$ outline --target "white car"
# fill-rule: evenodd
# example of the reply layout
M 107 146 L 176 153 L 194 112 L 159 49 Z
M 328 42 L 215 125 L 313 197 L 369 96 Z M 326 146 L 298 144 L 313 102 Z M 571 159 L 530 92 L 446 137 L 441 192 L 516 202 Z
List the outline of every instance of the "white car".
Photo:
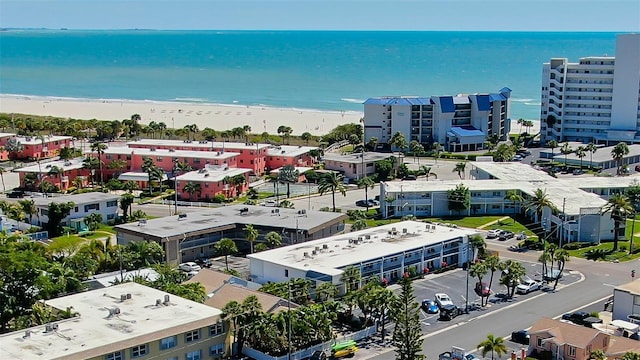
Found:
M 194 271 L 200 271 L 201 269 L 201 267 L 197 264 L 194 262 L 186 262 L 179 265 L 179 269 L 188 273 Z
M 439 308 L 441 308 L 446 305 L 454 305 L 451 299 L 447 294 L 443 293 L 439 293 L 435 294 L 435 301 Z
M 533 291 L 539 290 L 541 287 L 541 283 L 531 279 L 524 279 L 516 288 L 516 292 L 519 294 L 526 294 Z
M 487 237 L 488 239 L 497 238 L 502 231 L 503 230 L 499 229 L 488 230 Z

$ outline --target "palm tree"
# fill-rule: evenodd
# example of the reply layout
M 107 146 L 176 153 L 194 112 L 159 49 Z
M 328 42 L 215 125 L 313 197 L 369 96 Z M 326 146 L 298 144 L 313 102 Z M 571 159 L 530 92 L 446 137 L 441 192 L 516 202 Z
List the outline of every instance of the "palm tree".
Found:
M 228 303 L 221 309 L 222 311 L 221 317 L 223 320 L 227 320 L 231 323 L 233 330 L 233 341 L 237 342 L 241 324 L 240 325 L 242 315 L 244 311 L 242 308 L 241 304 L 234 300 Z M 231 350 L 233 351 L 234 346 Z M 233 352 L 231 355 L 234 356 Z M 221 241 L 226 240 L 222 239 Z
M 443 146 L 438 142 L 434 142 L 432 148 L 434 152 L 434 156 L 436 164 L 437 164 L 438 159 L 442 150 L 443 150 Z
M 428 181 L 430 176 L 434 176 L 437 180 L 437 175 L 438 174 L 431 172 L 432 168 L 428 166 L 422 166 L 421 169 L 425 174 L 426 180 Z
M 491 289 L 494 276 L 495 272 L 501 269 L 502 265 L 501 263 L 498 255 L 492 255 L 487 258 L 484 262 L 485 265 L 487 269 L 490 273 L 489 286 L 488 284 L 490 290 Z M 488 299 L 488 295 L 485 300 L 485 306 L 487 305 Z
M 463 174 L 464 176 L 466 166 L 466 162 L 458 162 L 452 172 L 457 172 L 457 175 L 458 173 L 460 179 L 463 179 Z
M 553 160 L 554 150 L 554 149 L 558 147 L 559 145 L 557 141 L 555 140 L 551 140 L 547 142 L 546 145 L 550 150 L 551 148 L 551 157 Z
M 101 159 L 104 152 L 107 148 L 106 144 L 102 142 L 96 142 L 92 144 L 91 145 L 91 150 L 92 152 L 96 152 L 98 156 L 99 164 L 100 177 L 101 183 L 104 183 L 104 175 L 102 169 L 102 165 L 103 163 Z
M 409 147 L 408 146 L 405 136 L 399 131 L 395 133 L 394 134 L 389 141 L 389 145 L 394 146 L 397 148 L 402 152 L 407 151 L 405 150 Z
M 570 260 L 570 256 L 569 252 L 565 249 L 560 248 L 562 249 L 557 250 L 554 254 L 553 260 L 557 263 L 558 267 L 558 274 L 555 278 L 554 289 L 554 291 L 557 287 L 558 282 L 565 267 L 566 262 Z
M 516 123 L 519 125 L 520 125 L 520 129 L 519 134 L 522 134 L 522 128 L 525 121 L 523 118 L 519 118 L 521 119 L 518 119 Z
M 504 200 L 511 201 L 513 205 L 514 209 L 514 214 L 516 214 L 516 203 L 521 203 L 523 202 L 523 198 L 519 193 L 517 190 L 508 190 L 505 195 Z M 515 218 L 514 221 L 515 223 Z
M 507 352 L 507 348 L 504 342 L 504 338 L 496 337 L 492 334 L 488 334 L 486 340 L 482 341 L 477 347 L 482 349 L 482 356 L 485 357 L 488 352 L 491 352 L 491 359 L 494 360 L 494 353 L 500 357 Z
M 20 206 L 22 210 L 28 218 L 29 219 L 29 223 L 33 223 L 32 222 L 33 215 L 37 215 L 39 220 L 39 213 L 37 208 L 33 199 L 22 199 L 24 200 L 19 200 L 18 203 Z
M 155 163 L 151 157 L 143 156 L 143 163 L 141 168 L 146 174 L 147 172 L 148 177 L 149 197 L 153 193 L 152 182 L 158 178 L 158 168 Z
M 590 163 L 589 168 L 592 168 L 593 166 L 592 158 L 594 153 L 597 151 L 597 146 L 592 142 L 590 142 L 586 147 L 586 152 L 587 150 L 590 154 Z
M 315 291 L 316 299 L 321 302 L 324 302 L 334 298 L 338 294 L 338 290 L 336 286 L 330 282 L 321 282 L 318 286 L 317 284 Z
M 349 293 L 349 292 L 358 288 L 361 280 L 361 274 L 360 269 L 352 265 L 345 268 L 342 275 L 341 280 L 345 287 L 345 293 Z
M 573 152 L 573 147 L 572 149 L 568 142 L 565 142 L 560 149 L 560 151 L 564 156 L 564 165 L 566 168 L 567 164 L 567 155 Z
M 597 349 L 599 350 L 592 351 L 590 352 L 588 360 L 607 360 L 607 358 L 606 353 L 601 349 Z
M 358 188 L 364 188 L 365 194 L 366 209 L 369 210 L 368 191 L 369 188 L 372 189 L 374 188 L 375 184 L 374 180 L 370 177 L 364 177 L 357 181 Z
M 254 243 L 257 239 L 259 235 L 259 234 L 258 230 L 254 228 L 252 224 L 248 224 L 243 228 L 245 236 L 250 245 L 250 253 L 253 253 L 254 249 Z
M 90 171 L 92 175 L 90 179 L 91 179 L 91 184 L 93 185 L 95 174 L 95 170 L 99 168 L 101 166 L 101 162 L 97 158 L 90 156 L 88 156 L 84 158 L 83 163 L 83 167 L 89 170 L 91 170 Z
M 501 143 L 497 148 L 493 155 L 494 161 L 499 162 L 505 162 L 511 160 L 514 156 L 516 152 L 513 146 L 505 143 Z
M 416 140 L 412 140 L 409 145 L 409 149 L 412 153 L 414 158 L 414 163 L 416 159 L 417 156 L 418 160 L 418 165 L 420 164 L 420 160 L 419 158 L 424 152 L 424 148 L 422 144 L 421 144 Z
M 192 201 L 192 198 L 195 193 L 201 193 L 202 189 L 201 188 L 201 184 L 199 183 L 195 183 L 190 181 L 188 182 L 187 182 L 183 188 L 183 191 L 189 193 L 189 200 Z
M 614 243 L 613 252 L 617 251 L 618 247 L 618 241 L 620 230 L 620 226 L 623 221 L 628 217 L 634 214 L 634 209 L 632 204 L 628 197 L 622 194 L 615 194 L 608 200 L 607 204 L 602 207 L 601 214 L 611 212 L 610 217 L 614 222 Z
M 289 137 L 293 131 L 291 127 L 282 125 L 277 128 L 277 133 L 282 136 L 282 144 L 286 143 L 285 142 L 285 139 Z
M 264 239 L 265 243 L 267 244 L 269 248 L 275 248 L 281 246 L 282 242 L 282 238 L 280 234 L 274 231 L 270 231 L 272 232 L 267 233 Z
M 377 147 L 379 140 L 377 137 L 373 136 L 372 136 L 368 142 L 367 144 L 369 148 L 373 151 L 375 151 Z
M 123 211 L 123 219 L 126 224 L 127 221 L 127 214 L 131 212 L 131 206 L 135 200 L 134 196 L 130 193 L 125 193 L 121 196 L 120 201 L 120 207 Z
M 612 159 L 616 161 L 617 167 L 617 175 L 621 174 L 621 171 L 623 164 L 624 157 L 629 154 L 629 148 L 627 144 L 623 142 L 620 142 L 612 149 L 610 155 L 611 153 Z
M 478 262 L 480 263 L 473 264 L 469 269 L 469 276 L 477 278 L 479 283 L 482 283 L 482 278 L 488 273 L 488 269 L 485 263 L 483 262 Z M 481 297 L 481 306 L 484 306 L 484 301 Z
M 110 170 L 115 170 L 114 173 L 113 178 L 117 178 L 120 173 L 121 170 L 126 169 L 128 165 L 126 161 L 121 159 L 114 159 L 105 167 Z
M 367 224 L 366 220 L 361 219 L 357 219 L 351 226 L 351 231 L 357 231 L 366 229 L 368 225 Z
M 229 271 L 228 260 L 228 256 L 236 254 L 239 251 L 234 241 L 228 238 L 223 238 L 216 243 L 214 247 L 217 255 L 225 257 L 225 262 L 226 270 Z
M 300 137 L 302 140 L 306 142 L 306 145 L 309 145 L 309 141 L 314 137 L 308 132 L 303 132 Z
M 575 154 L 580 160 L 580 169 L 582 169 L 583 161 L 583 159 L 586 155 L 586 147 L 584 146 L 579 146 L 576 150 Z
M 333 212 L 337 211 L 336 210 L 335 199 L 335 193 L 336 191 L 340 192 L 343 196 L 346 196 L 346 189 L 344 185 L 344 176 L 336 172 L 331 172 L 322 176 L 319 181 L 318 191 L 322 195 L 330 191 L 332 194 Z
M 535 216 L 535 220 L 539 221 L 542 214 L 544 208 L 547 207 L 552 208 L 553 204 L 549 198 L 549 197 L 545 190 L 538 188 L 534 191 L 534 196 L 530 199 L 525 202 L 525 208 L 529 211 L 533 211 Z
M 298 182 L 299 176 L 299 171 L 295 169 L 295 167 L 291 165 L 286 165 L 279 169 L 277 177 L 280 183 L 285 183 L 287 186 L 287 198 L 291 197 L 290 196 L 290 184 L 294 184 L 294 183 Z

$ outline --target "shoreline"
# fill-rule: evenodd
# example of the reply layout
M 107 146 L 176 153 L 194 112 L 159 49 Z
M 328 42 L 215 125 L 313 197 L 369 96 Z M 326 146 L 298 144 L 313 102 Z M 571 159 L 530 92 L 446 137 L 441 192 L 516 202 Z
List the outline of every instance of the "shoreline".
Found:
M 142 124 L 148 124 L 152 121 L 165 123 L 168 127 L 179 128 L 196 123 L 201 130 L 208 126 L 217 131 L 227 130 L 246 125 L 251 126 L 253 133 L 269 132 L 276 135 L 278 126 L 290 126 L 293 130 L 293 135 L 299 135 L 306 132 L 316 135 L 324 135 L 339 125 L 350 123 L 358 123 L 363 116 L 363 112 L 349 111 L 326 111 L 313 109 L 283 108 L 234 104 L 220 104 L 180 101 L 133 100 L 125 99 L 100 99 L 21 95 L 17 94 L 0 94 L 0 112 L 80 119 L 117 120 L 130 119 L 132 114 L 140 114 Z

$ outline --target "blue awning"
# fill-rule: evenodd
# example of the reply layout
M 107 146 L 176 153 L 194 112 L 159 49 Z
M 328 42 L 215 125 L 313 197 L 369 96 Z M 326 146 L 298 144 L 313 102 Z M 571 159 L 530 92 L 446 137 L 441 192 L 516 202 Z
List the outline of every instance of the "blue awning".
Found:
M 452 127 L 450 130 L 451 133 L 458 137 L 482 136 L 485 136 L 484 132 L 475 128 L 471 126 L 467 126 L 463 127 Z
M 489 111 L 491 108 L 490 100 L 489 99 L 489 95 L 477 95 L 476 97 L 478 110 L 483 111 Z
M 442 112 L 445 113 L 450 113 L 455 112 L 455 108 L 452 96 L 443 96 L 439 98 Z
M 366 105 L 372 104 L 385 105 L 390 100 L 387 98 L 369 98 L 363 103 Z

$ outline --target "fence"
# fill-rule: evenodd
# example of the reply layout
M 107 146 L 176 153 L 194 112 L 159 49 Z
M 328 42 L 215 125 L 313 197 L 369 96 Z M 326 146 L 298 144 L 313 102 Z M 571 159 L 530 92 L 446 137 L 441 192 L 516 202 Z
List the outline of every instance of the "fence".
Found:
M 48 232 L 49 231 L 40 231 L 42 232 L 38 232 L 25 234 L 28 238 L 34 241 L 41 241 L 49 239 Z
M 290 360 L 301 360 L 309 357 L 316 351 L 328 351 L 334 343 L 350 340 L 356 341 L 370 336 L 376 333 L 376 324 L 362 330 L 339 337 L 333 340 L 320 344 L 292 353 L 291 352 Z M 289 360 L 289 354 L 278 357 L 271 356 L 251 348 L 244 346 L 242 350 L 243 354 L 257 360 Z

